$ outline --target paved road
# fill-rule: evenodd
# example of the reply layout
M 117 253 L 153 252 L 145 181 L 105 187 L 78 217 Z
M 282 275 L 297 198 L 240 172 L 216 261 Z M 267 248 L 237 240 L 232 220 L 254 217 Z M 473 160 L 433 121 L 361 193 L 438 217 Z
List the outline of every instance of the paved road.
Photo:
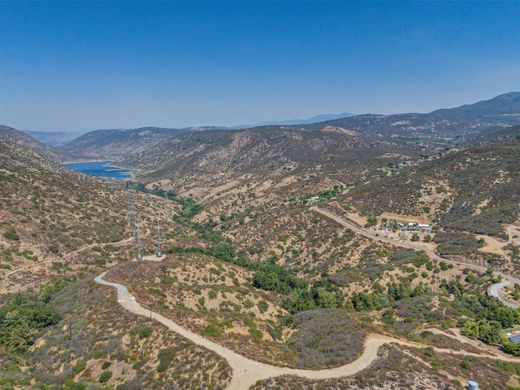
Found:
M 520 306 L 517 302 L 504 297 L 501 291 L 503 288 L 515 285 L 516 284 L 520 284 L 520 280 L 516 278 L 510 276 L 506 276 L 506 280 L 492 285 L 488 288 L 487 293 L 490 296 L 498 298 L 505 306 L 512 308 L 519 308 Z
M 346 227 L 368 238 L 411 249 L 425 251 L 429 257 L 439 261 L 443 261 L 450 263 L 462 265 L 468 268 L 483 272 L 487 271 L 485 267 L 453 260 L 441 257 L 430 248 L 418 242 L 400 242 L 383 236 L 377 235 L 365 229 L 359 225 L 328 210 L 320 208 L 316 206 L 312 206 L 310 209 L 325 216 Z M 501 273 L 499 273 L 505 281 L 491 285 L 487 291 L 488 295 L 499 299 L 505 306 L 513 308 L 520 308 L 520 303 L 509 300 L 503 297 L 500 292 L 503 287 L 515 284 L 520 284 L 520 279 Z
M 316 370 L 295 369 L 270 365 L 247 358 L 229 349 L 188 330 L 171 320 L 158 313 L 142 307 L 124 285 L 104 280 L 105 272 L 94 279 L 96 283 L 117 288 L 117 300 L 125 309 L 132 313 L 156 320 L 171 330 L 195 343 L 216 353 L 225 359 L 231 367 L 233 373 L 231 381 L 228 387 L 229 390 L 244 390 L 249 388 L 259 380 L 285 375 L 293 375 L 310 379 L 330 379 L 351 376 L 369 367 L 377 358 L 378 350 L 382 345 L 392 343 L 413 347 L 424 348 L 424 345 L 382 335 L 369 335 L 366 339 L 363 352 L 355 361 L 336 368 Z M 433 347 L 436 352 L 468 356 L 498 358 L 493 354 L 480 354 Z M 520 358 L 508 357 L 500 357 L 503 360 L 520 363 Z

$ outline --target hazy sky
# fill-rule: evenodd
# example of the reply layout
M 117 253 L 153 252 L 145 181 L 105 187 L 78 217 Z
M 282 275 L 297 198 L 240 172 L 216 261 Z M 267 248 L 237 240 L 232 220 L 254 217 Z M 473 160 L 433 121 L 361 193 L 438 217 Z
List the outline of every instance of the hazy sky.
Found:
M 421 112 L 487 99 L 501 93 L 520 89 L 520 2 L 489 3 L 366 3 L 267 3 L 165 3 L 112 2 L 16 3 L 0 2 L 0 123 L 22 129 L 78 130 L 146 126 L 232 125 L 264 121 L 307 117 L 322 113 L 367 113 Z

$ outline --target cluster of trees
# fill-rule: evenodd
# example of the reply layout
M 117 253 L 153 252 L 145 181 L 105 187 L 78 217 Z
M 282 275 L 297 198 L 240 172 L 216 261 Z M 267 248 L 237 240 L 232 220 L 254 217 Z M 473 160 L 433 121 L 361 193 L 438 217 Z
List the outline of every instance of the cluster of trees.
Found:
M 12 352 L 24 352 L 33 344 L 40 330 L 49 326 L 57 324 L 61 320 L 61 316 L 49 303 L 53 295 L 54 295 L 68 284 L 65 280 L 60 278 L 50 283 L 43 285 L 38 294 L 31 292 L 19 293 L 14 296 L 11 301 L 0 309 L 0 347 Z
M 489 344 L 496 345 L 501 345 L 504 340 L 502 333 L 502 328 L 499 322 L 491 322 L 487 320 L 483 319 L 478 321 L 466 321 L 461 329 L 461 333 L 469 337 L 481 340 Z
M 393 283 L 388 285 L 386 294 L 382 288 L 377 289 L 377 291 L 370 293 L 359 292 L 354 294 L 351 299 L 352 306 L 357 311 L 366 311 L 379 310 L 393 302 L 404 299 L 422 296 L 431 292 L 421 284 L 412 289 L 409 279 L 404 279 L 399 284 Z
M 502 349 L 506 352 L 512 354 L 512 355 L 520 357 L 520 343 L 515 343 L 507 340 L 502 343 Z
M 304 289 L 306 288 L 306 284 L 291 272 L 271 262 L 270 263 L 262 264 L 258 270 L 254 273 L 252 281 L 253 286 L 265 290 L 278 292 L 286 295 L 294 290 Z
M 500 303 L 496 298 L 492 298 L 482 294 L 478 295 L 467 294 L 466 290 L 460 281 L 456 280 L 448 282 L 443 280 L 440 286 L 457 298 L 453 305 L 459 314 L 471 318 L 471 320 L 464 321 L 461 325 L 461 333 L 469 337 L 480 340 L 486 343 L 500 346 L 507 352 L 520 357 L 520 344 L 513 343 L 507 340 L 503 333 L 503 329 L 512 327 L 516 325 L 520 324 L 520 310 L 507 307 Z
M 491 298 L 484 295 L 464 295 L 461 300 L 460 304 L 460 308 L 463 313 L 475 319 L 483 319 L 492 322 L 496 322 L 500 324 L 502 328 L 508 328 L 520 323 L 520 310 L 507 307 L 502 304 L 495 298 Z
M 332 189 L 324 191 L 321 191 L 318 195 L 321 201 L 323 201 L 328 200 L 337 196 L 341 193 L 344 187 L 341 185 L 335 185 Z
M 293 314 L 303 311 L 318 308 L 333 308 L 342 306 L 343 298 L 337 289 L 326 276 L 315 282 L 311 285 L 305 281 L 297 277 L 294 273 L 279 266 L 272 261 L 267 263 L 260 263 L 259 267 L 255 272 L 253 276 L 252 283 L 254 287 L 270 291 L 274 291 L 286 295 L 282 303 L 283 307 Z

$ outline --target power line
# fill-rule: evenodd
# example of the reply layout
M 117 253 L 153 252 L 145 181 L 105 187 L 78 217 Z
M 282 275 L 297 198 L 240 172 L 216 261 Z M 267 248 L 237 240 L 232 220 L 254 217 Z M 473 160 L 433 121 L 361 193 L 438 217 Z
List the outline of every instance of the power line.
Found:
M 160 229 L 160 220 L 158 217 L 157 222 L 157 251 L 156 253 L 157 257 L 161 257 L 161 246 Z
M 141 247 L 141 243 L 139 227 L 138 220 L 136 224 L 137 230 L 137 241 L 136 239 L 137 245 L 137 261 L 142 260 Z

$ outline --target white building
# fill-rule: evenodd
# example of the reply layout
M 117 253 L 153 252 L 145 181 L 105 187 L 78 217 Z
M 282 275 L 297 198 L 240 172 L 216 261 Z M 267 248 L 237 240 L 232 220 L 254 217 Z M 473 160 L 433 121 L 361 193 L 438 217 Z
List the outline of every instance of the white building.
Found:
M 426 233 L 430 233 L 432 230 L 432 229 L 431 225 L 427 224 L 416 223 L 414 222 L 410 222 L 406 227 L 405 225 L 406 230 L 410 231 Z

